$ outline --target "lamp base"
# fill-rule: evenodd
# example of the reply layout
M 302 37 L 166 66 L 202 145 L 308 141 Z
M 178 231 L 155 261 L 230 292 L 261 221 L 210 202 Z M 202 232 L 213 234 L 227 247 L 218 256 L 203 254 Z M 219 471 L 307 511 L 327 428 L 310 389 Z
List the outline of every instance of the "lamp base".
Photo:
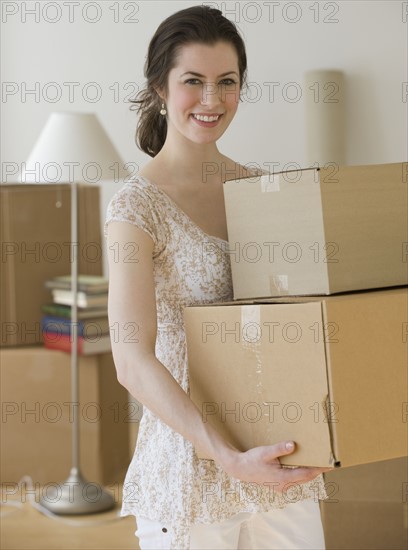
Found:
M 115 505 L 114 497 L 95 482 L 89 482 L 85 479 L 77 468 L 72 468 L 69 476 L 66 481 L 60 484 L 54 483 L 47 487 L 46 493 L 40 498 L 40 504 L 55 514 L 68 515 L 73 515 L 88 514 L 102 512 L 112 509 Z

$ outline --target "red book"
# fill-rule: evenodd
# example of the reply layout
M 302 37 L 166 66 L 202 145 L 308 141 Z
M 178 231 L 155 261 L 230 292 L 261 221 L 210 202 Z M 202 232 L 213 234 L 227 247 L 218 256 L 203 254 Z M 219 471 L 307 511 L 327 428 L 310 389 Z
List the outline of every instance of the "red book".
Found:
M 95 339 L 85 338 L 81 336 L 78 336 L 78 354 L 83 355 L 102 353 L 111 351 L 110 333 L 104 335 L 95 337 Z M 70 353 L 72 348 L 72 336 L 68 334 L 55 333 L 51 332 L 43 331 L 43 341 L 46 348 L 64 351 Z

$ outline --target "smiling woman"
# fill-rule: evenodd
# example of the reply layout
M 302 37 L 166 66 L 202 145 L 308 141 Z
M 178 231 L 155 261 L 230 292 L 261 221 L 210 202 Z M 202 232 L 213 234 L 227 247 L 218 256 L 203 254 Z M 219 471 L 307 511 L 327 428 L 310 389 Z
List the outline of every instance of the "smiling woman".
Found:
M 174 68 L 170 70 L 166 88 L 158 90 L 159 95 L 166 105 L 167 113 L 167 143 L 178 143 L 183 137 L 195 143 L 213 143 L 220 138 L 228 127 L 235 115 L 238 106 L 240 90 L 237 54 L 235 48 L 228 43 L 219 41 L 213 45 L 197 44 L 193 43 L 180 48 Z M 211 132 L 202 132 L 202 128 L 217 129 Z M 194 67 L 194 72 L 187 69 Z
M 235 26 L 217 10 L 203 6 L 195 6 L 173 14 L 160 25 L 150 43 L 145 69 L 147 84 L 135 102 L 140 116 L 137 131 L 137 141 L 141 149 L 153 157 L 136 176 L 115 194 L 108 207 L 105 230 L 107 236 L 110 278 L 109 297 L 109 321 L 116 326 L 125 327 L 130 322 L 138 324 L 138 340 L 130 343 L 125 332 L 111 344 L 119 380 L 144 407 L 136 449 L 125 480 L 122 514 L 136 516 L 141 549 L 221 549 L 324 548 L 318 500 L 326 497 L 320 468 L 282 468 L 278 458 L 294 451 L 294 442 L 284 441 L 243 452 L 233 447 L 204 419 L 189 397 L 189 380 L 183 310 L 186 306 L 232 299 L 232 289 L 223 192 L 224 174 L 236 179 L 250 173 L 246 168 L 220 152 L 216 144 L 235 117 L 246 72 L 245 46 Z M 138 250 L 137 262 L 126 262 L 129 243 Z M 195 450 L 199 446 L 212 460 L 199 459 Z M 297 483 L 295 499 L 287 490 Z
M 204 99 L 214 92 L 214 88 L 218 78 L 231 77 L 222 83 L 224 87 L 227 83 L 239 96 L 239 91 L 245 83 L 247 71 L 247 62 L 245 46 L 233 23 L 224 18 L 218 10 L 198 6 L 180 11 L 166 19 L 157 29 L 150 43 L 145 65 L 146 87 L 133 102 L 140 115 L 137 132 L 137 140 L 139 147 L 153 158 L 160 150 L 164 144 L 167 132 L 167 119 L 159 116 L 162 100 L 161 95 L 165 95 L 168 90 L 170 72 L 176 65 L 179 60 L 180 50 L 187 45 L 194 45 L 211 46 L 218 42 L 233 49 L 232 65 L 225 68 L 226 73 L 221 72 L 213 74 L 211 82 L 205 82 L 209 76 L 203 71 L 198 70 L 198 66 L 192 65 L 178 72 L 178 79 L 189 75 L 183 74 L 189 71 L 192 78 L 185 78 L 186 85 L 199 85 L 203 87 L 202 95 Z M 225 61 L 225 66 L 227 61 L 217 57 L 218 63 Z M 206 66 L 212 69 L 208 59 Z

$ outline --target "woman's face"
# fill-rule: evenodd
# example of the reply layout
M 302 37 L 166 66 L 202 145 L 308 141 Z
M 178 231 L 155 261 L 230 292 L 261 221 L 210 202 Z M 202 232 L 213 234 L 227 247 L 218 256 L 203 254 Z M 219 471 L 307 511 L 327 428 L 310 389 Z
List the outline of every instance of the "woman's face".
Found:
M 235 48 L 228 42 L 219 42 L 211 46 L 198 43 L 189 44 L 182 47 L 177 58 L 177 65 L 169 72 L 168 83 L 168 88 L 164 99 L 166 104 L 168 128 L 168 138 L 175 132 L 198 144 L 206 144 L 217 141 L 226 130 L 235 115 L 238 106 L 240 93 L 240 79 L 237 54 Z

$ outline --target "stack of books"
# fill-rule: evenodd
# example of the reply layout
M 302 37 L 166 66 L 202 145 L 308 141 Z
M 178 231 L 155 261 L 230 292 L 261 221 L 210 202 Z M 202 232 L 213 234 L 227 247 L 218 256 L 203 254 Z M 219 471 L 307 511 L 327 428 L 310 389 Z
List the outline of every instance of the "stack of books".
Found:
M 77 289 L 77 315 L 78 337 L 78 353 L 82 355 L 107 352 L 111 350 L 109 326 L 107 307 L 108 301 L 108 280 L 102 276 L 79 275 Z M 71 279 L 69 275 L 55 277 L 46 281 L 44 286 L 51 290 L 53 302 L 42 306 L 43 315 L 41 323 L 44 345 L 48 348 L 71 352 L 73 339 L 72 332 L 72 310 L 73 296 L 71 288 Z

